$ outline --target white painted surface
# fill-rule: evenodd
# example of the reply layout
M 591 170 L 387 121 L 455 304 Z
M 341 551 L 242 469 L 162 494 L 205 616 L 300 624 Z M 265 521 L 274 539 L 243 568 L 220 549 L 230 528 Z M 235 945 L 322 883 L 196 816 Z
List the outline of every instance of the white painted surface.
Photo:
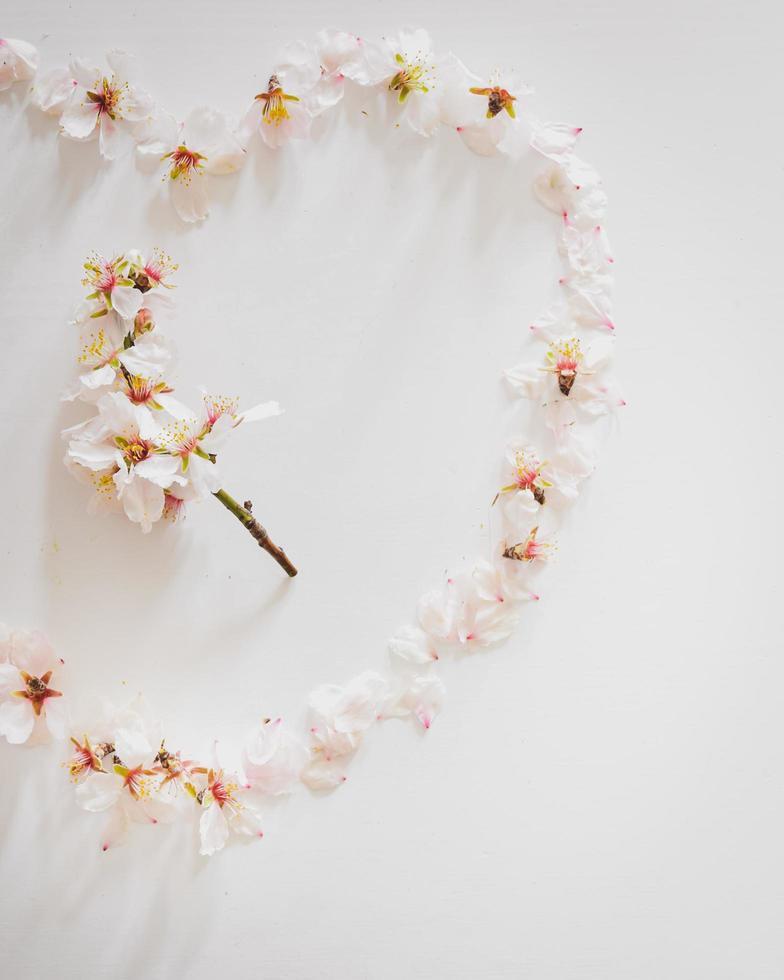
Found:
M 374 731 L 344 788 L 325 800 L 301 794 L 269 814 L 266 841 L 204 862 L 176 832 L 138 833 L 123 850 L 100 854 L 99 820 L 77 810 L 52 754 L 0 746 L 0 937 L 8 980 L 209 977 L 600 980 L 782 977 L 782 716 L 784 681 L 778 619 L 782 457 L 780 428 L 782 147 L 778 50 L 783 18 L 775 3 L 566 3 L 514 9 L 507 3 L 308 3 L 64 4 L 8 0 L 0 30 L 40 45 L 44 67 L 120 45 L 144 57 L 150 90 L 178 115 L 199 102 L 241 112 L 281 42 L 334 23 L 370 37 L 414 20 L 473 66 L 516 65 L 537 88 L 545 114 L 584 125 L 582 152 L 605 176 L 618 275 L 619 356 L 630 407 L 565 535 L 543 599 L 505 648 L 446 669 L 449 705 L 426 739 L 395 723 Z M 382 663 L 385 638 L 447 564 L 481 549 L 495 461 L 510 414 L 497 371 L 515 360 L 527 321 L 542 307 L 552 270 L 554 219 L 529 199 L 530 176 L 468 155 L 446 135 L 430 146 L 361 118 L 357 99 L 335 133 L 274 158 L 258 155 L 240 176 L 215 182 L 214 214 L 202 228 L 185 229 L 131 161 L 102 166 L 93 147 L 57 141 L 53 122 L 24 109 L 22 88 L 0 97 L 3 516 L 2 618 L 46 629 L 68 661 L 71 684 L 120 697 L 142 688 L 178 737 L 199 744 L 238 733 L 260 712 L 296 718 L 307 689 Z M 200 384 L 286 404 L 287 415 L 239 438 L 225 458 L 226 483 L 255 507 L 304 571 L 288 585 L 217 506 L 203 505 L 180 533 L 165 529 L 146 538 L 118 519 L 88 519 L 83 489 L 64 473 L 57 431 L 76 415 L 55 400 L 70 375 L 74 339 L 65 325 L 86 251 L 161 244 L 180 259 L 179 388 L 189 394 Z

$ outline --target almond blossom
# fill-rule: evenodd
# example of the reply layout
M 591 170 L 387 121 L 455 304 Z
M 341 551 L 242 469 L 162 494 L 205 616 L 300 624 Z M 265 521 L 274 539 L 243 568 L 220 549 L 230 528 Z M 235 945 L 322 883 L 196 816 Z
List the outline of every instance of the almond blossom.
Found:
M 424 136 L 430 136 L 441 122 L 441 102 L 442 82 L 439 76 L 439 60 L 434 53 L 431 40 L 427 32 L 421 29 L 411 30 L 407 29 L 379 41 L 363 41 L 359 58 L 343 70 L 347 76 L 362 86 L 384 86 L 402 109 L 402 114 L 414 131 Z
M 55 654 L 45 637 L 38 631 L 8 631 L 4 626 L 0 628 L 0 731 L 11 744 L 25 743 L 37 727 L 46 729 L 51 736 L 60 739 L 66 736 L 67 715 L 62 693 L 55 688 L 56 679 L 54 675 L 63 663 Z
M 513 390 L 520 396 L 535 399 L 543 405 L 545 422 L 562 440 L 580 416 L 593 417 L 611 412 L 625 404 L 610 373 L 613 350 L 612 338 L 600 337 L 585 344 L 579 336 L 573 335 L 551 339 L 540 362 L 520 365 L 504 373 Z
M 0 38 L 0 91 L 7 90 L 14 82 L 29 80 L 35 75 L 38 65 L 38 53 L 35 47 L 26 41 L 8 38 Z
M 243 118 L 240 128 L 245 144 L 256 131 L 270 148 L 278 148 L 290 140 L 307 138 L 310 134 L 312 121 L 326 109 L 335 105 L 343 96 L 343 62 L 350 60 L 358 47 L 357 39 L 335 32 L 322 32 L 315 45 L 299 41 L 286 45 L 280 58 L 267 77 L 266 83 Z
M 222 769 L 211 768 L 206 771 L 206 785 L 197 792 L 195 798 L 202 810 L 199 821 L 200 855 L 210 856 L 223 848 L 231 833 L 247 836 L 262 837 L 261 817 L 257 809 L 248 801 L 247 794 L 248 786 L 242 782 L 236 774 L 226 772 Z
M 125 255 L 119 255 L 112 259 L 106 259 L 98 253 L 92 253 L 84 263 L 85 274 L 81 283 L 93 291 L 87 295 L 87 300 L 95 301 L 97 305 L 91 314 L 92 319 L 103 316 L 114 310 L 122 319 L 133 320 L 141 307 L 144 297 L 133 280 L 128 275 L 129 261 Z
M 91 425 L 80 429 L 68 443 L 68 456 L 72 462 L 97 473 L 111 472 L 117 496 L 127 516 L 132 522 L 140 524 L 144 532 L 149 532 L 153 524 L 162 517 L 164 505 L 164 491 L 174 484 L 186 482 L 180 474 L 180 464 L 177 458 L 166 453 L 161 444 L 161 430 L 145 407 L 133 404 L 122 392 L 108 392 L 97 401 L 98 414 Z
M 89 812 L 106 813 L 109 817 L 103 833 L 102 847 L 104 851 L 123 842 L 131 823 L 154 824 L 170 822 L 176 818 L 177 812 L 173 796 L 160 793 L 164 778 L 156 761 L 161 740 L 143 709 L 143 703 L 137 701 L 117 714 L 113 727 L 113 736 L 110 741 L 101 742 L 98 753 L 90 744 L 86 735 L 81 742 L 74 738 L 76 759 L 83 764 L 83 771 L 76 773 L 77 781 L 75 796 L 78 805 Z M 74 776 L 72 759 L 71 771 Z
M 166 170 L 165 177 L 173 206 L 183 221 L 192 222 L 204 219 L 209 212 L 209 177 L 235 173 L 244 165 L 245 150 L 223 113 L 205 107 L 198 107 L 190 112 L 181 125 L 170 113 L 160 113 L 147 127 L 136 151 L 142 159 L 151 159 L 164 162 Z
M 531 136 L 531 128 L 523 117 L 522 104 L 529 91 L 514 72 L 495 71 L 485 80 L 471 73 L 459 59 L 451 54 L 444 62 L 444 93 L 442 115 L 443 121 L 456 129 L 466 146 L 477 154 L 487 156 L 500 153 L 516 159 L 528 148 Z
M 153 111 L 153 100 L 136 82 L 137 75 L 134 60 L 122 51 L 114 50 L 107 54 L 108 73 L 81 59 L 72 60 L 69 71 L 76 83 L 60 116 L 61 132 L 73 140 L 86 140 L 98 138 L 100 155 L 106 159 L 115 159 L 129 150 L 138 137 L 141 124 L 151 118 Z

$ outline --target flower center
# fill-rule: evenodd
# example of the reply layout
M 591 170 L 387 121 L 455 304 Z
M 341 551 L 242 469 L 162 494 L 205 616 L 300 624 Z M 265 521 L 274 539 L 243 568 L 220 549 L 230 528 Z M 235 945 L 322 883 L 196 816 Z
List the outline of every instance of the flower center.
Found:
M 173 151 L 163 156 L 162 160 L 170 159 L 172 164 L 168 176 L 173 180 L 181 178 L 187 184 L 194 173 L 203 173 L 203 162 L 208 158 L 182 144 Z M 150 285 L 151 277 L 148 270 L 144 270 L 148 289 Z
M 398 102 L 404 103 L 412 91 L 418 91 L 424 93 L 429 91 L 428 81 L 430 69 L 420 60 L 409 61 L 399 52 L 395 57 L 395 61 L 400 67 L 389 83 L 389 90 L 398 92 Z
M 113 120 L 122 119 L 121 104 L 125 86 L 119 87 L 114 86 L 108 79 L 104 78 L 96 85 L 96 91 L 87 91 L 87 97 L 96 107 L 99 116 L 105 114 Z
M 559 389 L 563 395 L 568 397 L 583 361 L 584 357 L 579 339 L 571 337 L 565 340 L 551 343 L 547 356 L 548 360 L 552 365 L 549 369 L 557 375 Z
M 26 687 L 31 697 L 40 698 L 46 693 L 46 683 L 38 677 L 31 676 L 26 679 Z
M 472 87 L 468 90 L 473 94 L 488 98 L 488 105 L 486 118 L 493 118 L 505 110 L 511 118 L 515 118 L 514 102 L 516 101 L 516 97 L 512 96 L 507 90 L 497 86 L 483 88 L 477 87 Z
M 539 558 L 544 558 L 551 544 L 537 541 L 538 527 L 533 527 L 525 541 L 511 546 L 504 549 L 503 553 L 503 557 L 517 561 L 531 562 Z
M 255 95 L 255 100 L 262 101 L 262 119 L 268 124 L 277 126 L 291 117 L 285 102 L 300 102 L 299 98 L 283 90 L 277 75 L 273 74 L 269 79 L 267 91 Z
M 128 439 L 121 436 L 115 437 L 115 443 L 121 451 L 125 462 L 129 470 L 136 464 L 148 458 L 151 451 L 151 446 L 147 441 L 140 438 L 137 434 Z

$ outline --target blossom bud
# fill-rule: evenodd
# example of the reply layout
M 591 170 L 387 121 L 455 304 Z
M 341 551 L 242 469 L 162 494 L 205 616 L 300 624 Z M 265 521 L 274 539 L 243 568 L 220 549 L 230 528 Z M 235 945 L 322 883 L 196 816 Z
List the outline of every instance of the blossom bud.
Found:
M 137 313 L 134 319 L 134 336 L 138 337 L 145 333 L 152 331 L 155 325 L 151 311 L 147 307 L 142 307 Z

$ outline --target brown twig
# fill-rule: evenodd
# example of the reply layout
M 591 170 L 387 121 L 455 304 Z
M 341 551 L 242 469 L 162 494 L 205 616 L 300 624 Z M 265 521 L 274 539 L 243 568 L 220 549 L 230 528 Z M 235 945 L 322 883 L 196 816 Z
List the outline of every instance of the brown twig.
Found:
M 263 549 L 268 552 L 290 577 L 297 576 L 297 570 L 284 551 L 271 540 L 266 530 L 252 515 L 252 502 L 248 500 L 241 505 L 225 491 L 221 489 L 213 495 L 238 519 Z

